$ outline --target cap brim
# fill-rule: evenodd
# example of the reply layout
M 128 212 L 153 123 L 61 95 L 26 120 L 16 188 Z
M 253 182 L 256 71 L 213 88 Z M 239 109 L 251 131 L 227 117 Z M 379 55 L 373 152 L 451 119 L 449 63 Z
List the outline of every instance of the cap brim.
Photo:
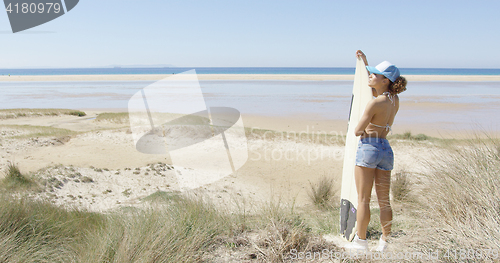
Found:
M 371 73 L 373 73 L 383 75 L 383 73 L 379 71 L 379 70 L 374 67 L 368 66 L 366 66 L 366 69 Z

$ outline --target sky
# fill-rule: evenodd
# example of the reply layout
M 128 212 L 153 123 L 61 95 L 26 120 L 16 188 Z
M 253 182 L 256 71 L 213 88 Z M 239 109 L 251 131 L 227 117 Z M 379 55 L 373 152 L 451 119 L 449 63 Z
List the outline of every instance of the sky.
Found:
M 355 67 L 355 50 L 362 49 L 371 65 L 387 60 L 403 68 L 500 68 L 500 34 L 498 28 L 500 24 L 500 1 L 438 1 L 416 0 L 380 1 L 282 0 L 197 0 L 81 0 L 75 8 L 63 16 L 39 26 L 22 32 L 12 33 L 6 11 L 0 11 L 0 68 L 30 68 L 47 67 L 64 68 L 87 67 L 104 67 L 114 65 L 171 65 L 181 67 Z

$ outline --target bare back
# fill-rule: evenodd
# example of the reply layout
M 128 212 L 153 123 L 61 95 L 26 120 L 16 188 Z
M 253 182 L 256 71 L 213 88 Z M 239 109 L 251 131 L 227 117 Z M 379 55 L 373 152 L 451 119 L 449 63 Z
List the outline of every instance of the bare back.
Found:
M 366 132 L 363 137 L 369 137 L 386 138 L 387 134 L 390 132 L 390 128 L 393 124 L 396 115 L 399 108 L 399 98 L 396 94 L 392 99 L 392 102 L 389 97 L 384 95 L 385 96 L 380 96 L 374 99 L 373 104 L 372 111 L 372 116 L 365 130 Z

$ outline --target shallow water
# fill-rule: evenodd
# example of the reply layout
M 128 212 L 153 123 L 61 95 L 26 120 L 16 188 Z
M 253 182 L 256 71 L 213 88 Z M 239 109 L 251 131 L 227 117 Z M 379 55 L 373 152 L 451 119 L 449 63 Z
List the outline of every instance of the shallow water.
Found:
M 242 113 L 272 116 L 294 115 L 298 114 L 305 115 L 310 114 L 329 120 L 344 120 L 348 118 L 353 81 L 268 81 L 246 80 L 242 81 L 226 80 L 206 80 L 200 82 L 201 87 L 207 106 L 222 106 L 236 108 Z M 417 124 L 441 123 L 455 129 L 470 128 L 472 124 L 495 130 L 500 130 L 500 118 L 495 117 L 500 111 L 500 82 L 465 82 L 443 81 L 409 82 L 408 90 L 400 95 L 401 105 L 397 123 Z M 60 82 L 1 82 L 2 94 L 0 98 L 1 108 L 63 108 L 84 109 L 99 108 L 126 109 L 131 96 L 154 81 L 62 81 Z M 183 97 L 173 96 L 168 99 L 177 102 L 182 101 Z

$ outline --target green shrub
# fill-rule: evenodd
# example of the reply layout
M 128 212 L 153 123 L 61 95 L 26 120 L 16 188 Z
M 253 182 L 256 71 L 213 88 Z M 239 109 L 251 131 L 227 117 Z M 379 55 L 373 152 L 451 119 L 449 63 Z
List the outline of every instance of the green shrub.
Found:
M 82 111 L 71 111 L 67 114 L 71 115 L 80 116 L 78 117 L 86 116 L 86 113 Z

